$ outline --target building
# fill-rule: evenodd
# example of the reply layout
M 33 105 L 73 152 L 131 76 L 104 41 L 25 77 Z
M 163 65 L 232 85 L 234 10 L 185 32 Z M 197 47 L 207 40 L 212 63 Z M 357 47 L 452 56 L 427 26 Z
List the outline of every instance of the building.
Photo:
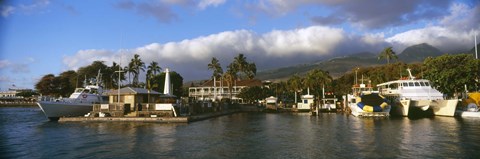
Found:
M 125 87 L 120 89 L 120 91 L 116 90 L 111 90 L 111 91 L 107 93 L 109 97 L 109 103 L 124 103 L 125 105 L 129 105 L 131 110 L 133 110 L 135 105 L 139 104 L 143 104 L 154 103 L 160 95 L 160 93 L 153 90 L 150 91 L 150 93 L 147 89 L 141 88 Z M 118 97 L 120 94 L 120 102 L 118 102 Z
M 230 97 L 230 91 L 228 85 L 226 81 L 218 81 L 210 80 L 206 82 L 199 86 L 194 86 L 189 88 L 189 97 L 190 97 L 197 101 L 209 101 L 207 100 L 215 101 L 225 99 L 229 99 Z M 245 88 L 249 87 L 258 86 L 262 87 L 263 85 L 262 81 L 255 79 L 250 79 L 248 80 L 238 80 L 234 81 L 233 86 L 231 93 L 232 97 L 232 100 L 240 103 L 244 103 L 242 99 L 237 97 L 238 94 Z

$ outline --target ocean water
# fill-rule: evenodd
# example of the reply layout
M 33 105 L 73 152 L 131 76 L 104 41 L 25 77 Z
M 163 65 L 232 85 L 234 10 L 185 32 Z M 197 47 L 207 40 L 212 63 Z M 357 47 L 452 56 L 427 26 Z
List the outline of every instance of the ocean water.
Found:
M 144 158 L 480 158 L 480 119 L 474 118 L 466 118 L 440 117 L 415 119 L 403 118 L 389 118 L 383 119 L 361 118 L 340 114 L 320 114 L 320 116 L 311 116 L 306 114 L 272 113 L 241 113 L 185 124 L 138 123 L 128 122 L 51 122 L 46 119 L 40 109 L 33 107 L 17 107 L 13 108 L 0 108 L 0 158 Z

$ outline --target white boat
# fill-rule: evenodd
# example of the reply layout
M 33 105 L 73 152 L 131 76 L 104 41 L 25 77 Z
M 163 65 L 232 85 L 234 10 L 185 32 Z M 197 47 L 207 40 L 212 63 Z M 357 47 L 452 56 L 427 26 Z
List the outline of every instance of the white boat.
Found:
M 357 84 L 352 87 L 352 94 L 347 94 L 347 102 L 353 116 L 360 117 L 388 117 L 391 108 L 390 106 L 383 96 L 379 95 L 375 90 L 374 92 L 370 84 L 366 85 L 362 83 L 359 85 Z
M 463 107 L 460 107 L 462 108 L 456 110 L 455 113 L 456 116 L 465 117 L 480 117 L 480 113 L 479 109 L 480 103 L 480 92 L 474 92 L 472 93 L 468 93 L 468 98 L 464 99 L 462 102 Z
M 103 100 L 102 96 L 103 90 L 101 86 L 96 81 L 96 85 L 88 85 L 83 88 L 76 88 L 74 92 L 67 98 L 52 100 L 42 100 L 36 103 L 41 109 L 44 112 L 45 116 L 51 120 L 57 120 L 61 117 L 66 117 L 83 116 L 93 110 L 93 104 L 99 104 L 109 102 Z M 100 74 L 96 77 L 99 82 Z
M 417 79 L 413 77 L 409 69 L 406 70 L 409 72 L 409 78 L 402 78 L 402 79 L 379 84 L 377 86 L 379 89 L 380 94 L 386 97 L 390 100 L 393 105 L 391 114 L 394 115 L 404 116 L 408 116 L 410 111 L 414 109 L 419 111 L 424 112 L 428 110 L 432 110 L 433 115 L 446 116 L 454 116 L 456 106 L 459 100 L 455 99 L 449 99 L 451 100 L 444 99 L 444 95 L 440 92 L 432 87 L 429 80 L 421 79 Z
M 266 106 L 266 109 L 272 110 L 276 110 L 278 109 L 277 98 L 272 96 L 271 96 L 265 99 Z

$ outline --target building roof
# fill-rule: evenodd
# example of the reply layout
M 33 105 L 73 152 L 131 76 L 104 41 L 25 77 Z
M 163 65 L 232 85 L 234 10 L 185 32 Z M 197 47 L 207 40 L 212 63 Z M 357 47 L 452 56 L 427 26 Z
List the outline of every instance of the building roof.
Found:
M 120 95 L 124 95 L 139 94 L 148 94 L 148 90 L 143 88 L 127 87 L 125 87 L 120 89 Z M 107 93 L 109 95 L 116 95 L 118 94 L 118 90 L 112 90 Z M 162 94 L 158 92 L 157 92 L 151 89 L 150 94 Z
M 261 81 L 257 79 L 247 79 L 245 80 L 236 80 L 234 85 L 239 86 L 245 86 L 249 87 L 256 86 L 263 86 L 262 81 Z M 208 81 L 199 86 L 200 87 L 213 87 L 214 85 L 214 81 L 212 80 L 208 80 Z M 223 82 L 224 87 L 225 86 L 227 86 L 227 83 L 225 79 Z M 217 86 L 219 87 L 220 85 L 220 81 L 217 81 Z

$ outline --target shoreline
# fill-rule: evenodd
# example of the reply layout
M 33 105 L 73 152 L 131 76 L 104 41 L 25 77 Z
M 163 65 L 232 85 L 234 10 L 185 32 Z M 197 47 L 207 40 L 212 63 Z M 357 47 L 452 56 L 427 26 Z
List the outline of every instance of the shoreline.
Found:
M 37 104 L 35 103 L 0 103 L 0 107 L 37 107 Z

